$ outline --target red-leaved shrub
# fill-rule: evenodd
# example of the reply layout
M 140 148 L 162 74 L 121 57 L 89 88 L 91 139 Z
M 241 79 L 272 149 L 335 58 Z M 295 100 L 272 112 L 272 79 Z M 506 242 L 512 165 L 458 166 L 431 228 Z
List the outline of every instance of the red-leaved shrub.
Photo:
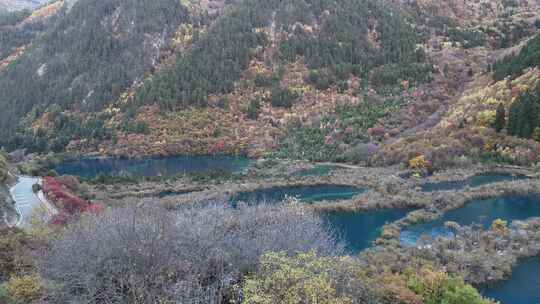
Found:
M 103 206 L 100 204 L 90 202 L 81 198 L 72 192 L 73 190 L 78 188 L 78 181 L 72 177 L 71 178 L 65 177 L 45 177 L 43 180 L 43 192 L 47 197 L 61 212 L 51 219 L 53 224 L 64 225 L 74 216 L 87 212 L 95 214 L 98 214 L 103 211 Z

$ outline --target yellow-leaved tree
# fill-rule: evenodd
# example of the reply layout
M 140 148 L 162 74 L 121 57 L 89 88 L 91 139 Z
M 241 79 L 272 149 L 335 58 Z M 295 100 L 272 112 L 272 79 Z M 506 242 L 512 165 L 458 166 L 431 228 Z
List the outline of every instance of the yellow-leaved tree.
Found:
M 40 276 L 36 274 L 30 274 L 32 275 L 15 276 L 10 279 L 6 284 L 6 289 L 10 298 L 13 303 L 18 304 L 26 304 L 38 299 L 42 294 L 42 281 Z
M 363 295 L 354 295 L 344 294 L 339 287 L 339 277 L 344 274 L 349 284 L 360 292 L 365 289 L 358 285 L 362 276 L 361 271 L 347 258 L 318 257 L 315 253 L 300 253 L 295 256 L 291 257 L 284 253 L 277 253 L 271 252 L 262 256 L 260 270 L 253 276 L 248 278 L 243 285 L 243 304 L 272 304 L 276 303 L 289 304 L 315 303 L 320 304 L 344 304 L 353 303 L 353 298 L 364 297 L 370 297 L 367 293 Z M 336 275 L 339 271 L 340 275 Z

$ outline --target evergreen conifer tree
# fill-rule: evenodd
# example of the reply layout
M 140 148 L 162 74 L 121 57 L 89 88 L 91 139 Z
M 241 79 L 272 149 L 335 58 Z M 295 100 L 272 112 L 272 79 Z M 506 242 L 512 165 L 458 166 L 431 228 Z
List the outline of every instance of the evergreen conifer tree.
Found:
M 506 111 L 504 106 L 501 102 L 498 107 L 496 112 L 496 116 L 495 121 L 493 126 L 497 132 L 500 132 L 505 128 L 506 124 Z

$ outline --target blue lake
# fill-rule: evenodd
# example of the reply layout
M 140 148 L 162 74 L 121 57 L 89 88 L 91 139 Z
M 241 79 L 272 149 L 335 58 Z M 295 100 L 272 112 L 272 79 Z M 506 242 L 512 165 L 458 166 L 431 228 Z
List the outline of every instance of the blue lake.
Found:
M 340 185 L 310 185 L 306 186 L 289 186 L 268 188 L 247 192 L 241 192 L 233 196 L 230 201 L 231 204 L 234 208 L 239 202 L 243 202 L 249 205 L 264 203 L 278 203 L 283 201 L 287 196 L 298 198 L 300 202 L 311 203 L 325 200 L 330 201 L 345 200 L 350 199 L 359 194 L 365 192 L 365 189 L 350 186 Z
M 346 244 L 346 250 L 350 253 L 354 254 L 371 247 L 373 241 L 380 237 L 381 229 L 385 224 L 393 222 L 406 216 L 410 209 L 386 209 L 377 211 L 361 212 L 332 212 L 322 216 L 332 227 L 337 234 Z
M 158 176 L 172 176 L 185 173 L 207 172 L 214 170 L 223 170 L 234 173 L 240 172 L 249 166 L 250 160 L 242 157 L 228 156 L 176 156 L 172 157 L 132 159 L 122 158 L 87 158 L 63 162 L 53 169 L 62 175 L 73 175 L 88 178 L 93 178 L 101 174 L 115 176 L 121 175 L 151 177 Z
M 485 228 L 489 228 L 495 219 L 503 219 L 510 222 L 514 220 L 524 220 L 533 217 L 540 217 L 540 195 L 533 195 L 529 196 L 505 196 L 480 200 L 474 200 L 467 203 L 461 208 L 447 212 L 444 216 L 434 221 L 409 227 L 401 232 L 401 240 L 402 244 L 411 246 L 416 244 L 423 234 L 433 238 L 440 236 L 452 236 L 452 232 L 448 229 L 444 227 L 444 222 L 451 221 L 464 225 L 478 224 Z
M 371 246 L 373 241 L 377 239 L 381 233 L 381 229 L 386 223 L 390 223 L 406 216 L 410 209 L 385 209 L 381 210 L 364 212 L 329 212 L 322 215 L 323 219 L 346 245 L 346 249 L 350 254 L 355 254 Z M 309 186 L 298 186 L 276 187 L 249 192 L 242 192 L 231 198 L 230 203 L 232 207 L 235 207 L 241 202 L 251 205 L 263 203 L 281 203 L 286 196 L 293 196 L 298 198 L 301 202 L 308 203 L 312 203 L 325 200 L 330 201 L 350 199 L 359 194 L 365 191 L 365 189 L 341 185 L 311 185 Z
M 473 176 L 465 180 L 457 181 L 450 181 L 430 183 L 426 183 L 421 186 L 422 191 L 427 192 L 439 191 L 458 190 L 463 189 L 467 187 L 477 187 L 488 184 L 493 183 L 499 182 L 520 180 L 527 179 L 527 177 L 522 175 L 500 174 L 482 174 Z
M 531 258 L 520 261 L 518 265 L 513 268 L 512 276 L 508 280 L 502 281 L 490 286 L 483 286 L 479 291 L 485 296 L 499 301 L 503 304 L 536 304 L 540 303 L 540 257 Z

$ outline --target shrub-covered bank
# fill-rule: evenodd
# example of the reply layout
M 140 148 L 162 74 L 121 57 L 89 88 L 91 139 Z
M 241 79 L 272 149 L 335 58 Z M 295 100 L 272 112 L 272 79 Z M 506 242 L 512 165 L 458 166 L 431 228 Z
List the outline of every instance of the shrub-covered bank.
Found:
M 422 261 L 418 268 L 387 269 L 379 271 L 361 257 L 342 256 L 340 243 L 316 214 L 298 205 L 264 206 L 235 209 L 228 209 L 216 206 L 185 208 L 173 212 L 146 205 L 111 210 L 99 216 L 91 215 L 67 226 L 63 232 L 49 237 L 45 244 L 28 246 L 24 243 L 33 238 L 31 234 L 17 231 L 17 239 L 6 233 L 0 236 L 0 244 L 20 244 L 21 256 L 38 251 L 38 259 L 27 261 L 26 268 L 15 270 L 10 280 L 0 285 L 0 298 L 8 303 L 202 303 L 276 303 L 299 304 L 303 303 L 414 304 L 422 303 L 487 304 L 492 302 L 481 298 L 477 291 L 460 278 L 435 269 L 426 261 Z M 6 256 L 0 255 L 2 262 L 10 262 Z
M 462 277 L 471 284 L 478 285 L 495 282 L 508 278 L 511 274 L 512 268 L 520 259 L 540 255 L 540 220 L 535 218 L 523 221 L 515 221 L 509 226 L 505 220 L 496 220 L 490 229 L 485 230 L 474 226 L 461 226 L 456 223 L 448 223 L 456 237 L 451 238 L 439 238 L 424 242 L 417 247 L 403 247 L 394 242 L 387 242 L 363 254 L 373 268 L 382 268 L 401 269 L 419 259 L 427 261 L 439 269 L 443 269 L 450 274 Z
M 503 182 L 458 191 L 422 192 L 416 187 L 427 179 L 412 178 L 407 170 L 396 174 L 397 168 L 379 168 L 341 167 L 319 176 L 290 177 L 292 173 L 310 166 L 290 166 L 290 172 L 280 173 L 283 164 L 277 163 L 265 174 L 253 168 L 243 175 L 209 182 L 184 177 L 111 184 L 78 184 L 74 178 L 49 178 L 54 181 L 65 181 L 59 189 L 89 200 L 102 202 L 111 208 L 101 216 L 85 215 L 74 217 L 63 234 L 59 228 L 48 235 L 40 234 L 39 240 L 47 239 L 39 265 L 17 275 L 14 282 L 6 282 L 3 290 L 11 297 L 18 297 L 10 284 L 25 284 L 50 299 L 73 299 L 90 302 L 104 294 L 115 303 L 130 303 L 133 297 L 158 298 L 168 303 L 215 300 L 249 303 L 295 303 L 308 297 L 333 303 L 379 303 L 383 304 L 424 303 L 486 303 L 468 283 L 479 283 L 500 279 L 509 274 L 512 264 L 520 257 L 536 254 L 533 246 L 520 253 L 516 249 L 519 234 L 534 245 L 536 227 L 532 224 L 525 229 L 529 235 L 510 227 L 511 240 L 500 243 L 496 233 L 460 227 L 457 241 L 436 240 L 425 248 L 402 248 L 399 243 L 399 230 L 419 221 L 440 216 L 445 212 L 463 206 L 468 200 L 510 194 L 540 193 L 540 184 L 537 179 L 515 182 Z M 404 207 L 422 208 L 409 214 L 407 218 L 385 226 L 376 246 L 357 257 L 343 257 L 340 250 L 334 247 L 339 241 L 320 222 L 318 213 L 339 210 L 355 211 Z M 336 184 L 369 187 L 368 191 L 350 200 L 309 205 L 293 205 L 261 206 L 252 208 L 226 209 L 224 202 L 234 193 L 278 186 Z M 493 168 L 478 167 L 441 173 L 427 180 L 460 180 L 481 172 L 490 172 Z M 161 198 L 156 194 L 163 189 L 190 189 L 198 191 Z M 502 173 L 535 173 L 521 168 L 499 168 Z M 315 235 L 323 236 L 329 245 L 323 250 L 312 244 L 320 244 Z M 435 292 L 425 288 L 433 279 L 437 282 Z M 221 202 L 220 207 L 209 207 L 200 202 Z M 153 267 L 149 274 L 143 269 L 148 262 Z M 480 234 L 483 238 L 480 243 L 471 238 Z M 108 200 L 102 200 L 98 193 L 107 193 Z M 160 266 L 163 261 L 173 268 Z M 133 264 L 123 267 L 124 260 Z M 154 206 L 148 209 L 146 202 Z M 480 261 L 483 255 L 490 256 Z

